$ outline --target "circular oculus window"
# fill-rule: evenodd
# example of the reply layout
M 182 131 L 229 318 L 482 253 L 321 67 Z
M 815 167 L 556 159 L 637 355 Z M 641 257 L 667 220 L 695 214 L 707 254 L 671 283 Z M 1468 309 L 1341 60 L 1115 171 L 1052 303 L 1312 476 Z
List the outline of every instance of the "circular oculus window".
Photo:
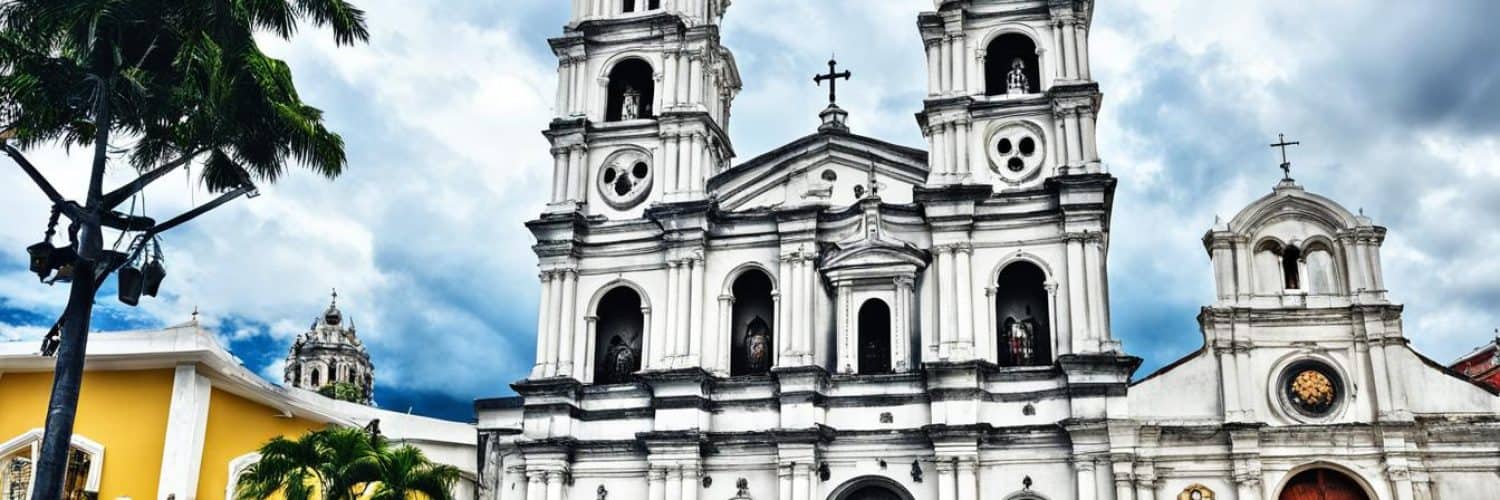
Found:
M 631 150 L 617 154 L 604 163 L 599 172 L 597 188 L 602 197 L 610 206 L 621 209 L 631 208 L 644 200 L 649 193 L 652 185 L 653 173 L 650 157 L 640 152 Z
M 1278 389 L 1283 405 L 1296 415 L 1312 419 L 1326 418 L 1334 414 L 1343 403 L 1346 396 L 1345 385 L 1338 371 L 1323 361 L 1310 359 L 1297 361 L 1287 366 L 1279 376 Z
M 1039 130 L 1028 124 L 1017 123 L 1002 127 L 990 137 L 988 155 L 990 159 L 991 170 L 1004 180 L 1011 183 L 1018 183 L 1029 179 L 1037 173 L 1045 159 L 1042 135 Z

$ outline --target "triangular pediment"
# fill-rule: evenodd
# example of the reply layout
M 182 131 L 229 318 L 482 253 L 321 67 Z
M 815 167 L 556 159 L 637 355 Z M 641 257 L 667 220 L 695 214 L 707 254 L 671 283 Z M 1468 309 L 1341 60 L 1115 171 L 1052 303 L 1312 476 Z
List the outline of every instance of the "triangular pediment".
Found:
M 833 205 L 848 205 L 858 200 L 855 189 L 868 183 L 869 173 L 872 167 L 883 197 L 895 203 L 909 203 L 913 187 L 924 184 L 928 173 L 927 152 L 857 135 L 839 132 L 821 132 L 797 140 L 724 171 L 709 179 L 708 188 L 718 199 L 722 210 L 732 211 L 822 203 Z

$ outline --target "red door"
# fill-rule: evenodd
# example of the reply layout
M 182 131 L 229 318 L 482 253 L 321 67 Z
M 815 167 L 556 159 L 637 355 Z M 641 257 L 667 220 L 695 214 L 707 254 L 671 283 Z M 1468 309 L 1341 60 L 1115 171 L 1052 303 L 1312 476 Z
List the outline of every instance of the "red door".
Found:
M 1311 469 L 1298 474 L 1291 479 L 1280 495 L 1280 500 L 1370 500 L 1361 487 L 1349 477 L 1339 472 L 1328 469 Z

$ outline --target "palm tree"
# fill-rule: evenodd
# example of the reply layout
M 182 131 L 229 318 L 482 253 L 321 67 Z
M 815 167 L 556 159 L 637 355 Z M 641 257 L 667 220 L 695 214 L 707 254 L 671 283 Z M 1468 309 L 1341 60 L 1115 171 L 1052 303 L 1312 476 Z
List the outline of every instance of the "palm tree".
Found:
M 123 263 L 103 250 L 103 226 L 137 234 L 147 239 L 244 194 L 254 193 L 254 181 L 275 182 L 293 160 L 329 178 L 338 175 L 346 164 L 342 139 L 324 127 L 321 111 L 299 100 L 287 64 L 262 54 L 254 39 L 258 31 L 289 39 L 301 20 L 330 29 L 341 46 L 368 40 L 363 13 L 344 0 L 8 0 L 0 3 L 0 135 L 24 149 L 49 142 L 93 148 L 87 195 L 81 204 L 66 200 L 11 144 L 0 144 L 54 203 L 53 220 L 64 214 L 73 222 L 66 262 L 79 276 L 72 281 L 68 305 L 52 332 L 60 344 L 33 500 L 53 500 L 59 496 L 82 376 L 93 299 L 103 280 Z M 159 224 L 149 218 L 120 215 L 114 209 L 166 173 L 199 162 L 205 186 L 223 195 L 211 202 Z M 137 179 L 106 194 L 103 176 L 112 150 L 126 150 L 131 165 L 142 173 Z
M 354 428 L 331 427 L 308 433 L 294 440 L 276 436 L 260 448 L 260 461 L 250 466 L 237 480 L 237 500 L 261 500 L 280 493 L 288 500 L 354 500 L 368 497 L 372 500 L 452 500 L 451 490 L 459 477 L 459 470 L 451 466 L 433 463 L 418 449 L 409 445 L 394 446 L 378 435 Z
M 377 452 L 374 456 L 375 467 L 371 500 L 452 500 L 452 488 L 460 476 L 459 470 L 453 466 L 431 463 L 419 448 L 404 444 L 396 447 L 385 447 Z

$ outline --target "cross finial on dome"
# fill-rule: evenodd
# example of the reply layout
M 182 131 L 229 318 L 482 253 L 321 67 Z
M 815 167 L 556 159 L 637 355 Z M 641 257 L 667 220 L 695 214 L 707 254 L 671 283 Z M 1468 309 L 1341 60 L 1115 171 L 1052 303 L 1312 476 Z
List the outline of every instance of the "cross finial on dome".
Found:
M 332 288 L 331 299 L 331 306 L 336 306 L 336 303 L 338 295 L 335 287 L 333 290 Z

